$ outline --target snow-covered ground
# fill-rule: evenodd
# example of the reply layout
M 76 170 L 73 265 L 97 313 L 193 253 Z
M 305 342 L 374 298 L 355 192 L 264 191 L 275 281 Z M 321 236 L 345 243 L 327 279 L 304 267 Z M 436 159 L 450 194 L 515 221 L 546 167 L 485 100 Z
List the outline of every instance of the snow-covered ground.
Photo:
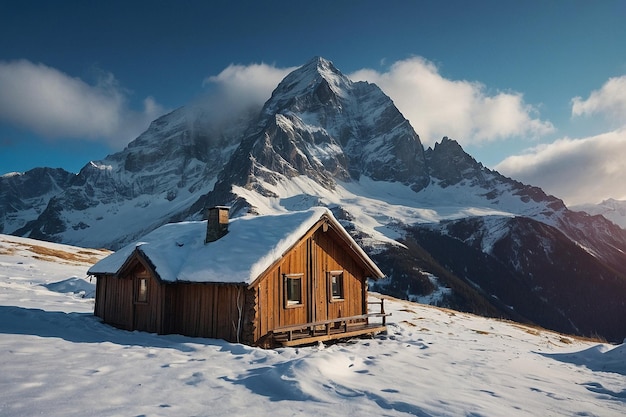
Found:
M 619 416 L 626 415 L 626 345 L 615 346 L 580 340 L 539 329 L 396 300 L 386 300 L 386 307 L 391 313 L 387 335 L 329 345 L 266 350 L 214 340 L 121 331 L 103 324 L 92 315 L 94 285 L 84 274 L 95 258 L 103 257 L 105 253 L 0 235 L 0 416 L 215 416 L 222 415 L 293 416 L 317 415 L 390 416 Z

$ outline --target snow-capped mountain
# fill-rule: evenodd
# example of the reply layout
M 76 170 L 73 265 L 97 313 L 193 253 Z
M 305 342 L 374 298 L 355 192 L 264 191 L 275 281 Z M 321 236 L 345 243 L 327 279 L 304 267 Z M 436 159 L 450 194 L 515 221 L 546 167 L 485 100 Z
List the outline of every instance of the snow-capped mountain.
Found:
M 264 106 L 254 126 L 249 132 L 223 171 L 208 204 L 230 198 L 233 185 L 255 190 L 262 195 L 270 197 L 278 194 L 271 189 L 276 185 L 297 177 L 303 177 L 328 190 L 335 190 L 338 181 L 353 181 L 365 176 L 375 181 L 391 181 L 410 185 L 415 191 L 424 188 L 429 180 L 425 165 L 424 149 L 416 133 L 392 102 L 377 86 L 364 82 L 354 83 L 342 74 L 328 61 L 322 58 L 315 58 L 298 70 L 290 74 L 280 83 Z
M 607 199 L 597 204 L 590 204 L 578 205 L 571 207 L 572 210 L 583 211 L 592 215 L 600 215 L 610 220 L 622 228 L 626 230 L 626 200 Z
M 88 164 L 68 182 L 56 181 L 59 193 L 48 187 L 38 192 L 11 192 L 30 212 L 14 210 L 9 217 L 5 207 L 3 232 L 84 246 L 117 248 L 168 221 L 201 218 L 204 206 L 231 205 L 233 215 L 265 214 L 303 209 L 318 205 L 328 206 L 389 276 L 377 289 L 408 299 L 430 295 L 433 303 L 475 312 L 542 324 L 554 329 L 588 335 L 599 334 L 616 341 L 626 337 L 626 324 L 615 319 L 626 314 L 626 232 L 601 216 L 570 211 L 559 199 L 488 169 L 466 153 L 456 141 L 448 138 L 425 150 L 416 132 L 391 101 L 375 84 L 351 81 L 325 59 L 315 58 L 283 79 L 261 110 L 242 117 L 228 125 L 211 126 L 201 107 L 182 108 L 155 121 L 148 130 L 121 152 Z M 5 176 L 0 183 L 0 193 L 7 193 L 5 183 L 16 176 Z
M 179 109 L 154 121 L 147 130 L 123 150 L 100 161 L 91 161 L 76 175 L 65 172 L 55 172 L 58 178 L 53 178 L 49 170 L 44 173 L 37 170 L 2 177 L 0 193 L 11 193 L 12 204 L 0 206 L 5 218 L 3 232 L 60 242 L 70 242 L 84 246 L 116 248 L 150 231 L 186 211 L 197 198 L 211 189 L 217 175 L 237 145 L 241 131 L 236 128 L 220 129 L 210 124 L 202 108 L 192 106 Z M 43 175 L 50 186 L 27 187 L 28 183 L 37 183 Z M 17 215 L 10 212 L 21 205 L 28 208 L 28 212 L 17 210 Z M 247 124 L 244 120 L 233 125 L 237 127 Z M 22 188 L 16 184 L 25 184 Z

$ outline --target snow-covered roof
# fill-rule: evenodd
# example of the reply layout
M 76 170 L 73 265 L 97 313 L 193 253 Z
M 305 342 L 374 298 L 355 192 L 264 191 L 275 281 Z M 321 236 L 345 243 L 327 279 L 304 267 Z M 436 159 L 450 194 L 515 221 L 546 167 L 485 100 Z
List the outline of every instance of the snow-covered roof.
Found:
M 310 229 L 323 217 L 327 218 L 331 226 L 341 234 L 355 252 L 370 268 L 377 278 L 385 276 L 325 207 L 317 207 L 310 210 L 273 215 L 250 216 L 231 219 L 228 226 L 228 233 L 219 240 L 205 244 L 207 221 L 173 223 L 164 225 L 148 234 L 139 241 L 123 248 L 103 259 L 90 268 L 88 274 L 117 274 L 135 250 L 139 251 L 150 261 L 161 280 L 168 281 L 238 283 L 251 283 L 295 244 Z

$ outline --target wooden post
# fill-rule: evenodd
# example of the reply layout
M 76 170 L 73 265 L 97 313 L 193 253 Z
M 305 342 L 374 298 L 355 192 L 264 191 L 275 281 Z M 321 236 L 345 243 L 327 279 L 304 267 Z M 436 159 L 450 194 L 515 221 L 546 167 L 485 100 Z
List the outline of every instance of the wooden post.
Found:
M 384 308 L 384 299 L 381 299 L 381 314 L 383 314 L 382 319 L 382 324 L 385 325 L 386 325 L 386 316 Z

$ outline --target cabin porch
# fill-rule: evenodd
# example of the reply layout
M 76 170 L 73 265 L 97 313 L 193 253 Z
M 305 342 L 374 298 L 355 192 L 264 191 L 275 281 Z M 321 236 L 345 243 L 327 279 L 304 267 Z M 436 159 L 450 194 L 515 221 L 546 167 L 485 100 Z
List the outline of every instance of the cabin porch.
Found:
M 321 341 L 325 341 L 348 338 L 354 337 L 367 334 L 375 334 L 386 331 L 386 317 L 390 315 L 384 312 L 384 302 L 381 298 L 381 301 L 371 302 L 367 304 L 380 304 L 380 312 L 339 318 L 276 328 L 271 333 L 272 339 L 275 344 L 287 347 L 305 345 Z M 381 323 L 371 323 L 370 318 L 381 318 Z

